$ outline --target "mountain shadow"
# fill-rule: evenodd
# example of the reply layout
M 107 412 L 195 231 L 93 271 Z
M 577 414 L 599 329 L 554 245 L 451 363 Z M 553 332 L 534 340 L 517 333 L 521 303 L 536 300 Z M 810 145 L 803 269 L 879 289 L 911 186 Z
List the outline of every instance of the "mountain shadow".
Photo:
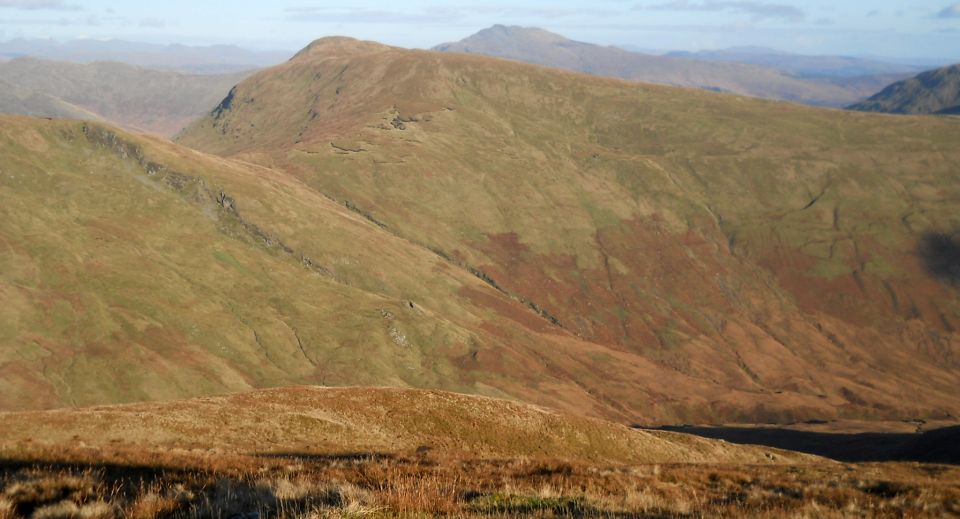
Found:
M 943 281 L 955 285 L 960 284 L 960 230 L 952 233 L 945 233 L 931 232 L 926 234 L 921 238 L 918 248 L 918 252 L 922 260 L 924 267 L 930 275 Z
M 844 462 L 866 462 L 911 461 L 960 465 L 960 426 L 945 427 L 920 433 L 835 433 L 808 431 L 784 428 L 760 427 L 664 426 L 656 429 L 692 434 L 707 438 L 724 440 L 731 443 L 759 445 L 817 455 Z

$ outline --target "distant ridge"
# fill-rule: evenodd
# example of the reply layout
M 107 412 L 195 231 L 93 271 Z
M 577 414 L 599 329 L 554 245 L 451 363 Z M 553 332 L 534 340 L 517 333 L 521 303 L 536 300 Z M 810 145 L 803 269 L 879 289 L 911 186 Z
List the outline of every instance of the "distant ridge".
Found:
M 864 91 L 856 86 L 847 86 L 826 81 L 812 81 L 799 78 L 773 68 L 751 64 L 651 55 L 571 40 L 540 28 L 495 25 L 457 42 L 441 44 L 433 49 L 440 51 L 482 54 L 579 71 L 595 75 L 616 77 L 647 82 L 728 92 L 759 97 L 787 100 L 814 105 L 839 107 L 848 105 L 864 98 L 881 85 L 876 85 L 872 90 Z
M 186 74 L 168 70 L 153 70 L 116 62 L 100 62 L 81 64 L 33 58 L 18 58 L 0 65 L 0 113 L 35 116 L 109 121 L 133 130 L 148 132 L 169 137 L 175 134 L 196 118 L 208 112 L 234 85 L 247 76 L 249 72 L 225 74 Z
M 282 50 L 251 50 L 232 45 L 193 46 L 179 44 L 165 45 L 119 40 L 105 40 L 81 39 L 63 42 L 40 39 L 16 39 L 0 43 L 0 60 L 22 57 L 33 57 L 79 63 L 90 63 L 98 61 L 114 61 L 133 65 L 191 73 L 214 74 L 231 73 L 270 66 L 284 61 L 293 53 Z
M 913 74 L 921 71 L 924 67 L 899 63 L 893 63 L 872 59 L 835 55 L 802 55 L 769 48 L 752 46 L 742 46 L 723 49 L 692 52 L 677 51 L 668 53 L 667 56 L 709 61 L 744 63 L 773 68 L 796 77 L 805 78 L 847 78 L 880 75 Z

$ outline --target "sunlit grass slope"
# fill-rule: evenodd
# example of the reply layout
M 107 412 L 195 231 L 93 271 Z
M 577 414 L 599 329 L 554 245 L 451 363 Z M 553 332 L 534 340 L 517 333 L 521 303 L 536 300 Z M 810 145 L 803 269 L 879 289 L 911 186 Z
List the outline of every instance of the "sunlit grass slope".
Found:
M 642 394 L 641 414 L 679 419 L 787 420 L 820 415 L 865 417 L 955 414 L 960 317 L 955 261 L 960 215 L 960 120 L 891 118 L 586 76 L 490 58 L 395 49 L 373 43 L 334 38 L 317 41 L 288 63 L 258 74 L 239 85 L 210 116 L 193 125 L 178 139 L 191 147 L 275 167 L 375 221 L 396 236 L 427 247 L 469 269 L 536 312 L 583 347 L 581 362 L 613 357 L 619 369 L 598 380 L 580 370 L 566 372 L 600 398 L 630 414 Z M 483 298 L 462 289 L 461 296 L 479 303 Z

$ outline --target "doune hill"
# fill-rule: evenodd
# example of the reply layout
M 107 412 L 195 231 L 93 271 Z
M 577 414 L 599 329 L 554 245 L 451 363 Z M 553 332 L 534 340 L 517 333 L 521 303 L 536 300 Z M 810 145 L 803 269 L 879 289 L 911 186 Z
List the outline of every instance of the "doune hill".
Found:
M 184 132 L 178 142 L 197 149 L 281 169 L 315 190 L 363 215 L 394 236 L 430 250 L 449 263 L 474 272 L 499 293 L 530 308 L 545 333 L 582 351 L 576 368 L 545 361 L 619 414 L 695 420 L 721 416 L 778 421 L 833 413 L 863 417 L 921 414 L 954 414 L 960 301 L 955 268 L 960 213 L 957 206 L 960 121 L 918 118 L 897 119 L 589 76 L 486 57 L 405 50 L 335 37 L 317 41 L 289 62 L 246 79 L 208 116 Z M 484 329 L 515 346 L 524 340 L 498 325 L 516 315 L 513 304 Z M 458 296 L 482 306 L 489 298 L 464 289 Z M 637 405 L 634 390 L 644 394 L 645 405 Z M 611 362 L 595 373 L 585 366 Z
M 175 144 L 98 124 L 6 117 L 0 132 L 0 408 L 31 409 L 180 398 L 293 384 L 405 386 L 505 397 L 625 422 L 786 421 L 797 419 L 955 417 L 959 316 L 955 264 L 960 123 L 949 119 L 889 118 L 594 77 L 484 57 L 403 50 L 343 38 L 315 42 L 289 62 L 246 79 Z

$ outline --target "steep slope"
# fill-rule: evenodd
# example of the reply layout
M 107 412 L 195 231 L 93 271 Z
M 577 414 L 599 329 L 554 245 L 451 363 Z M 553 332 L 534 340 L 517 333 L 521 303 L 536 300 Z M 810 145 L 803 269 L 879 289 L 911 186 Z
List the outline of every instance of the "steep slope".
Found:
M 30 409 L 177 398 L 292 384 L 411 386 L 515 398 L 579 413 L 644 423 L 729 414 L 764 403 L 778 407 L 777 398 L 714 381 L 668 372 L 642 354 L 583 340 L 540 315 L 528 303 L 497 288 L 474 267 L 395 234 L 351 203 L 337 203 L 286 173 L 204 155 L 158 139 L 132 136 L 98 124 L 0 117 L 0 307 L 0 409 Z M 728 402 L 723 409 L 710 409 L 709 402 L 719 397 Z
M 960 111 L 960 64 L 924 72 L 915 77 L 891 85 L 863 102 L 853 105 L 850 109 L 859 111 L 907 114 L 952 114 Z
M 910 74 L 881 74 L 877 75 L 850 77 L 843 77 L 821 78 L 813 80 L 817 82 L 833 84 L 845 89 L 858 99 L 864 100 L 884 88 L 892 84 L 910 77 Z
M 782 99 L 815 105 L 844 106 L 862 98 L 855 93 L 833 83 L 802 80 L 771 68 L 730 62 L 703 61 L 678 57 L 656 56 L 626 51 L 615 47 L 608 47 L 573 41 L 541 29 L 496 25 L 458 42 L 439 45 L 434 49 L 444 52 L 476 53 L 573 70 L 586 73 L 662 84 L 709 89 L 759 97 Z
M 102 448 L 134 448 L 152 450 L 207 449 L 231 453 L 296 453 L 300 455 L 348 453 L 407 454 L 427 448 L 433 455 L 507 458 L 524 457 L 615 463 L 757 463 L 815 461 L 815 457 L 764 448 L 726 444 L 689 435 L 660 431 L 642 431 L 600 420 L 569 415 L 516 402 L 441 392 L 405 389 L 295 387 L 183 401 L 36 412 L 0 414 L 5 429 L 0 448 L 10 448 L 29 440 L 32 447 L 43 445 L 66 447 L 78 444 Z M 222 427 L 227 423 L 243 423 L 244 427 Z
M 21 58 L 0 64 L 0 80 L 23 93 L 11 95 L 8 91 L 0 100 L 2 113 L 56 117 L 101 118 L 129 128 L 167 136 L 171 136 L 215 105 L 229 90 L 232 86 L 247 76 L 248 72 L 223 75 L 193 75 L 144 69 L 118 63 L 100 62 L 84 65 L 29 58 Z
M 552 342 L 528 325 L 536 317 L 469 274 L 428 251 L 403 241 L 280 173 L 200 155 L 159 140 L 129 136 L 99 125 L 5 117 L 0 126 L 0 336 L 0 409 L 20 409 L 172 398 L 294 383 L 408 385 L 521 397 L 557 404 L 561 407 L 590 409 L 592 398 L 566 377 L 539 368 L 541 354 L 534 350 Z M 500 327 L 522 338 L 509 346 L 481 326 L 492 311 L 464 303 L 460 290 L 484 296 L 495 310 L 513 309 L 521 323 L 504 320 Z M 550 349 L 562 365 L 574 362 L 562 344 Z M 551 396 L 546 387 L 565 388 L 567 402 Z M 600 360 L 590 369 L 602 373 L 609 363 Z
M 468 268 L 500 291 L 536 310 L 560 334 L 566 335 L 587 365 L 605 357 L 622 369 L 637 369 L 643 378 L 631 380 L 626 372 L 605 372 L 598 382 L 589 368 L 562 369 L 589 392 L 629 415 L 636 404 L 655 419 L 776 421 L 822 415 L 870 417 L 957 414 L 960 306 L 951 256 L 960 222 L 958 173 L 960 121 L 933 119 L 879 120 L 872 116 L 593 77 L 478 56 L 403 50 L 345 39 L 319 39 L 288 63 L 255 75 L 238 86 L 211 115 L 188 129 L 179 141 L 196 148 L 284 169 L 311 187 L 372 218 L 389 231 Z M 479 303 L 487 298 L 464 290 L 460 294 Z M 511 342 L 494 321 L 487 327 Z

